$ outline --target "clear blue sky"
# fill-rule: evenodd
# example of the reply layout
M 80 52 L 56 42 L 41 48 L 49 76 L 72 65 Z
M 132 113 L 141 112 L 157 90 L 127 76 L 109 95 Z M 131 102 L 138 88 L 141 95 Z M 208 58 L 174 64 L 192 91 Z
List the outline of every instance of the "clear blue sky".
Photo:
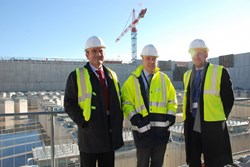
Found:
M 190 61 L 191 59 L 187 51 L 191 41 L 196 38 L 200 38 L 205 41 L 210 50 L 209 57 L 217 57 L 223 55 L 250 52 L 250 0 L 144 0 L 140 1 L 136 0 L 0 0 L 0 58 L 4 57 L 29 58 L 44 58 L 85 59 L 84 48 L 86 40 L 93 35 L 100 36 L 104 41 L 107 47 L 106 52 L 106 59 L 116 59 L 131 60 L 131 36 L 129 31 L 117 44 L 114 40 L 119 36 L 125 27 L 133 8 L 137 11 L 136 16 L 142 8 L 147 8 L 147 12 L 136 27 L 138 31 L 137 40 L 137 47 L 138 59 L 143 46 L 150 44 L 154 44 L 158 49 L 160 56 L 160 60 Z

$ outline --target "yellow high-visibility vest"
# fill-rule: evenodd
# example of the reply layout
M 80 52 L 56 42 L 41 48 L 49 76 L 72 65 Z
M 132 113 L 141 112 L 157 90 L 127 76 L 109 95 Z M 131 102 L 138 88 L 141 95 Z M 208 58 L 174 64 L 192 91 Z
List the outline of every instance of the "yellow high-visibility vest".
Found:
M 226 120 L 226 116 L 225 115 L 223 106 L 220 95 L 220 88 L 222 72 L 223 66 L 209 64 L 206 74 L 205 80 L 203 93 L 204 105 L 204 120 L 209 122 Z M 183 120 L 187 119 L 186 118 L 186 114 L 187 96 L 187 90 L 191 75 L 192 71 L 193 70 L 190 70 L 185 73 L 183 78 L 184 86 L 183 107 Z
M 91 110 L 95 110 L 96 108 L 96 106 L 91 106 L 91 101 L 92 95 L 96 96 L 96 93 L 92 91 L 92 86 L 90 81 L 90 77 L 87 69 L 85 68 L 76 68 L 77 83 L 78 89 L 78 104 L 83 111 L 83 114 L 85 121 L 89 121 L 89 120 L 91 116 Z M 108 68 L 107 68 L 111 75 L 112 76 L 115 87 L 120 104 L 121 106 L 120 95 L 118 80 L 116 73 L 111 70 Z
M 150 88 L 149 107 L 149 112 L 151 113 L 162 114 L 168 114 L 173 115 L 175 116 L 177 108 L 177 103 L 176 94 L 175 90 L 168 77 L 159 71 L 159 68 L 156 68 L 156 70 L 151 82 Z M 144 102 L 141 91 L 139 82 L 137 77 L 139 77 L 143 69 L 143 67 L 141 64 L 132 74 L 123 85 L 122 89 L 123 111 L 125 116 L 129 119 L 134 115 L 138 113 L 139 113 L 144 117 L 148 115 L 148 112 L 144 103 Z M 130 96 L 125 96 L 128 95 Z

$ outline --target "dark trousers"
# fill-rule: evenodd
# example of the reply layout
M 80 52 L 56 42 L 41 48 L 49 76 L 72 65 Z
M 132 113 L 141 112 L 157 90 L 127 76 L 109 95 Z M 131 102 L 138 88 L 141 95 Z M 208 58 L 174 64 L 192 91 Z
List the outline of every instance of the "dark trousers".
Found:
M 201 155 L 203 151 L 202 152 L 202 147 L 201 134 L 197 132 L 193 131 L 194 122 L 194 118 L 190 115 L 189 116 L 189 122 L 188 129 L 189 137 L 189 167 L 201 167 Z
M 88 153 L 80 152 L 81 166 L 82 167 L 96 167 L 96 163 L 98 163 L 98 167 L 114 167 L 114 151 L 110 151 L 112 152 L 96 153 Z
M 201 167 L 201 158 L 202 150 L 201 137 L 200 133 L 196 132 L 191 130 L 190 135 L 189 133 L 190 137 L 190 145 L 189 149 L 190 147 L 189 160 L 190 160 L 189 163 L 189 167 Z
M 193 117 L 189 117 L 190 124 L 189 125 L 189 132 L 188 130 L 189 136 L 189 167 L 201 167 L 202 165 L 201 158 L 202 154 L 203 154 L 205 166 L 208 167 L 223 167 L 226 165 L 224 161 L 225 160 L 214 160 L 219 158 L 215 157 L 217 155 L 209 155 L 205 153 L 204 155 L 204 151 L 202 146 L 204 145 L 204 144 L 201 137 L 201 134 L 197 132 L 193 131 L 194 119 Z M 205 144 L 206 149 L 208 149 L 210 145 L 206 145 Z M 222 135 L 220 134 L 219 134 L 217 135 Z M 215 142 L 214 144 L 216 144 Z M 212 145 L 211 143 L 211 145 L 213 147 Z M 220 151 L 219 149 L 218 151 Z
M 137 156 L 137 167 L 149 167 L 149 163 L 150 165 L 150 167 L 162 167 L 164 159 L 165 152 L 166 150 L 167 144 L 161 144 L 161 145 L 149 147 L 147 148 L 137 148 L 136 152 Z

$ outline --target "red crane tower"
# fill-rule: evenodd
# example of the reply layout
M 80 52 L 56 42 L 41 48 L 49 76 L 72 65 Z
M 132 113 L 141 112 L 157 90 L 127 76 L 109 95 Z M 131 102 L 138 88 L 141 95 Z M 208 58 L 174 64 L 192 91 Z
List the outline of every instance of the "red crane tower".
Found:
M 131 31 L 131 47 L 132 57 L 132 61 L 136 60 L 137 58 L 137 33 L 136 24 L 138 24 L 139 20 L 144 17 L 145 14 L 147 10 L 147 8 L 143 9 L 142 9 L 139 14 L 137 18 L 135 18 L 135 11 L 133 8 L 132 15 L 132 22 L 121 34 L 115 41 L 116 42 L 118 42 L 130 29 Z

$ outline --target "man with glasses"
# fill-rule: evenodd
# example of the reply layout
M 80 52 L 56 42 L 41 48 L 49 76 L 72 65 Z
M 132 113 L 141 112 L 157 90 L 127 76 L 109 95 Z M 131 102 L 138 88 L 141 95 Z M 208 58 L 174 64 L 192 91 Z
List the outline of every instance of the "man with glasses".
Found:
M 229 136 L 226 121 L 231 111 L 234 101 L 234 97 L 231 80 L 228 71 L 222 66 L 212 64 L 207 61 L 208 53 L 209 50 L 203 40 L 199 39 L 196 39 L 190 43 L 189 52 L 191 54 L 193 65 L 192 69 L 186 72 L 183 79 L 184 86 L 183 109 L 184 129 L 186 149 L 186 161 L 189 167 L 201 167 L 201 155 L 203 154 L 205 166 L 212 167 L 222 167 L 228 164 L 232 164 L 233 162 Z

